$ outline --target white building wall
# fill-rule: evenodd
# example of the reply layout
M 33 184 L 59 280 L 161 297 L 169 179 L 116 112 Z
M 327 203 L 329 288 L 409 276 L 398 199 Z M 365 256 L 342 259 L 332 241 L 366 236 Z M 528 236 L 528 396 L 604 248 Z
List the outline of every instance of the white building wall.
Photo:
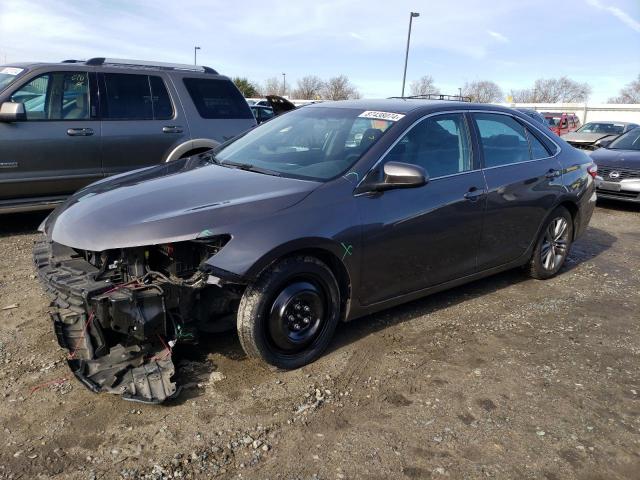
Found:
M 503 103 L 504 106 L 522 108 L 530 108 L 538 111 L 563 113 L 561 112 L 575 113 L 580 119 L 583 124 L 589 121 L 620 121 L 640 123 L 640 104 L 589 104 L 577 103 L 555 104 L 540 104 L 518 103 Z

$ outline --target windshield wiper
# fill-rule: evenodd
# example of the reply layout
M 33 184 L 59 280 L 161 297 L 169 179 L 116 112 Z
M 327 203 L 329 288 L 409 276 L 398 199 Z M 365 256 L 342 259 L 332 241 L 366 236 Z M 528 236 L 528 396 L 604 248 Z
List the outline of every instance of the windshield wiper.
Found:
M 227 166 L 238 169 L 263 174 L 281 177 L 281 173 L 276 171 L 260 167 L 250 164 L 242 163 L 227 161 L 219 161 L 218 159 L 217 164 L 223 166 Z

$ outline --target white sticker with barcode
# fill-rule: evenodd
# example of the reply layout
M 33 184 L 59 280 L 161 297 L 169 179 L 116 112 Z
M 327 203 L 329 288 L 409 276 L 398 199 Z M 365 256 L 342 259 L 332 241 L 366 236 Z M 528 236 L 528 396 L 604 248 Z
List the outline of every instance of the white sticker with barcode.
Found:
M 375 111 L 365 111 L 359 115 L 359 117 L 366 118 L 384 120 L 391 121 L 395 122 L 401 119 L 406 115 L 402 114 L 390 112 Z
M 23 70 L 22 68 L 12 67 L 5 67 L 0 70 L 0 74 L 5 74 L 15 76 L 22 72 Z

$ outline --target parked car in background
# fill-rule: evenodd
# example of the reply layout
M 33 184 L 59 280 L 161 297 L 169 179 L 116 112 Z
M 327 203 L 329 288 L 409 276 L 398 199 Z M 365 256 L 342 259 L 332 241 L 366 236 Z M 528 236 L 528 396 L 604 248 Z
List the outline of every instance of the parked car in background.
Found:
M 515 108 L 520 112 L 526 115 L 539 123 L 545 127 L 549 128 L 549 123 L 543 114 L 533 109 L 525 108 Z
M 170 345 L 196 341 L 200 333 L 235 328 L 246 355 L 282 369 L 298 368 L 318 358 L 329 345 L 337 324 L 501 271 L 523 266 L 533 278 L 546 279 L 559 273 L 574 241 L 586 230 L 596 203 L 593 160 L 526 116 L 508 107 L 460 102 L 391 99 L 331 102 L 309 105 L 278 116 L 213 150 L 193 157 L 104 180 L 78 192 L 50 215 L 40 228 L 47 237 L 33 251 L 40 278 L 56 301 L 52 317 L 59 343 L 73 352 L 68 363 L 77 378 L 96 392 L 112 392 L 133 400 L 156 403 L 177 395 Z M 122 208 L 134 199 L 136 208 Z
M 575 132 L 571 132 L 563 135 L 563 139 L 572 146 L 585 150 L 591 151 L 599 148 L 599 142 L 606 140 L 612 140 L 619 135 L 638 127 L 638 124 L 625 122 L 601 121 L 587 123 Z
M 140 61 L 94 58 L 87 61 L 68 60 L 60 63 L 26 63 L 0 67 L 0 213 L 51 208 L 82 187 L 104 177 L 192 155 L 219 145 L 256 124 L 248 105 L 231 80 L 208 67 L 166 64 Z
M 262 123 L 274 117 L 275 113 L 271 107 L 263 106 L 254 104 L 249 106 L 258 124 Z
M 597 187 L 598 197 L 634 202 L 640 202 L 640 128 L 634 128 L 612 140 L 608 139 L 601 140 L 602 147 L 591 153 L 591 159 L 597 164 L 599 180 Z
M 581 123 L 577 116 L 573 113 L 542 112 L 548 123 L 550 130 L 559 136 L 561 136 L 567 133 L 572 132 L 581 127 Z

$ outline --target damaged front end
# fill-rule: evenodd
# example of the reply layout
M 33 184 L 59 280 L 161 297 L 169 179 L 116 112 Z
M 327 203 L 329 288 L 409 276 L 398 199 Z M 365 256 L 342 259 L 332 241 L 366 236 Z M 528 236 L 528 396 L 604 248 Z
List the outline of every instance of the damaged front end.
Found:
M 175 369 L 172 360 L 172 349 L 178 342 L 196 342 L 200 331 L 220 331 L 233 327 L 234 315 L 244 288 L 240 283 L 227 282 L 210 275 L 210 267 L 205 262 L 219 251 L 231 239 L 226 234 L 214 237 L 170 244 L 95 252 L 74 249 L 48 240 L 39 241 L 34 250 L 34 260 L 42 283 L 53 299 L 51 315 L 59 345 L 69 350 L 68 363 L 75 376 L 92 391 L 118 394 L 129 400 L 150 403 L 159 403 L 176 396 L 180 391 L 173 379 Z

